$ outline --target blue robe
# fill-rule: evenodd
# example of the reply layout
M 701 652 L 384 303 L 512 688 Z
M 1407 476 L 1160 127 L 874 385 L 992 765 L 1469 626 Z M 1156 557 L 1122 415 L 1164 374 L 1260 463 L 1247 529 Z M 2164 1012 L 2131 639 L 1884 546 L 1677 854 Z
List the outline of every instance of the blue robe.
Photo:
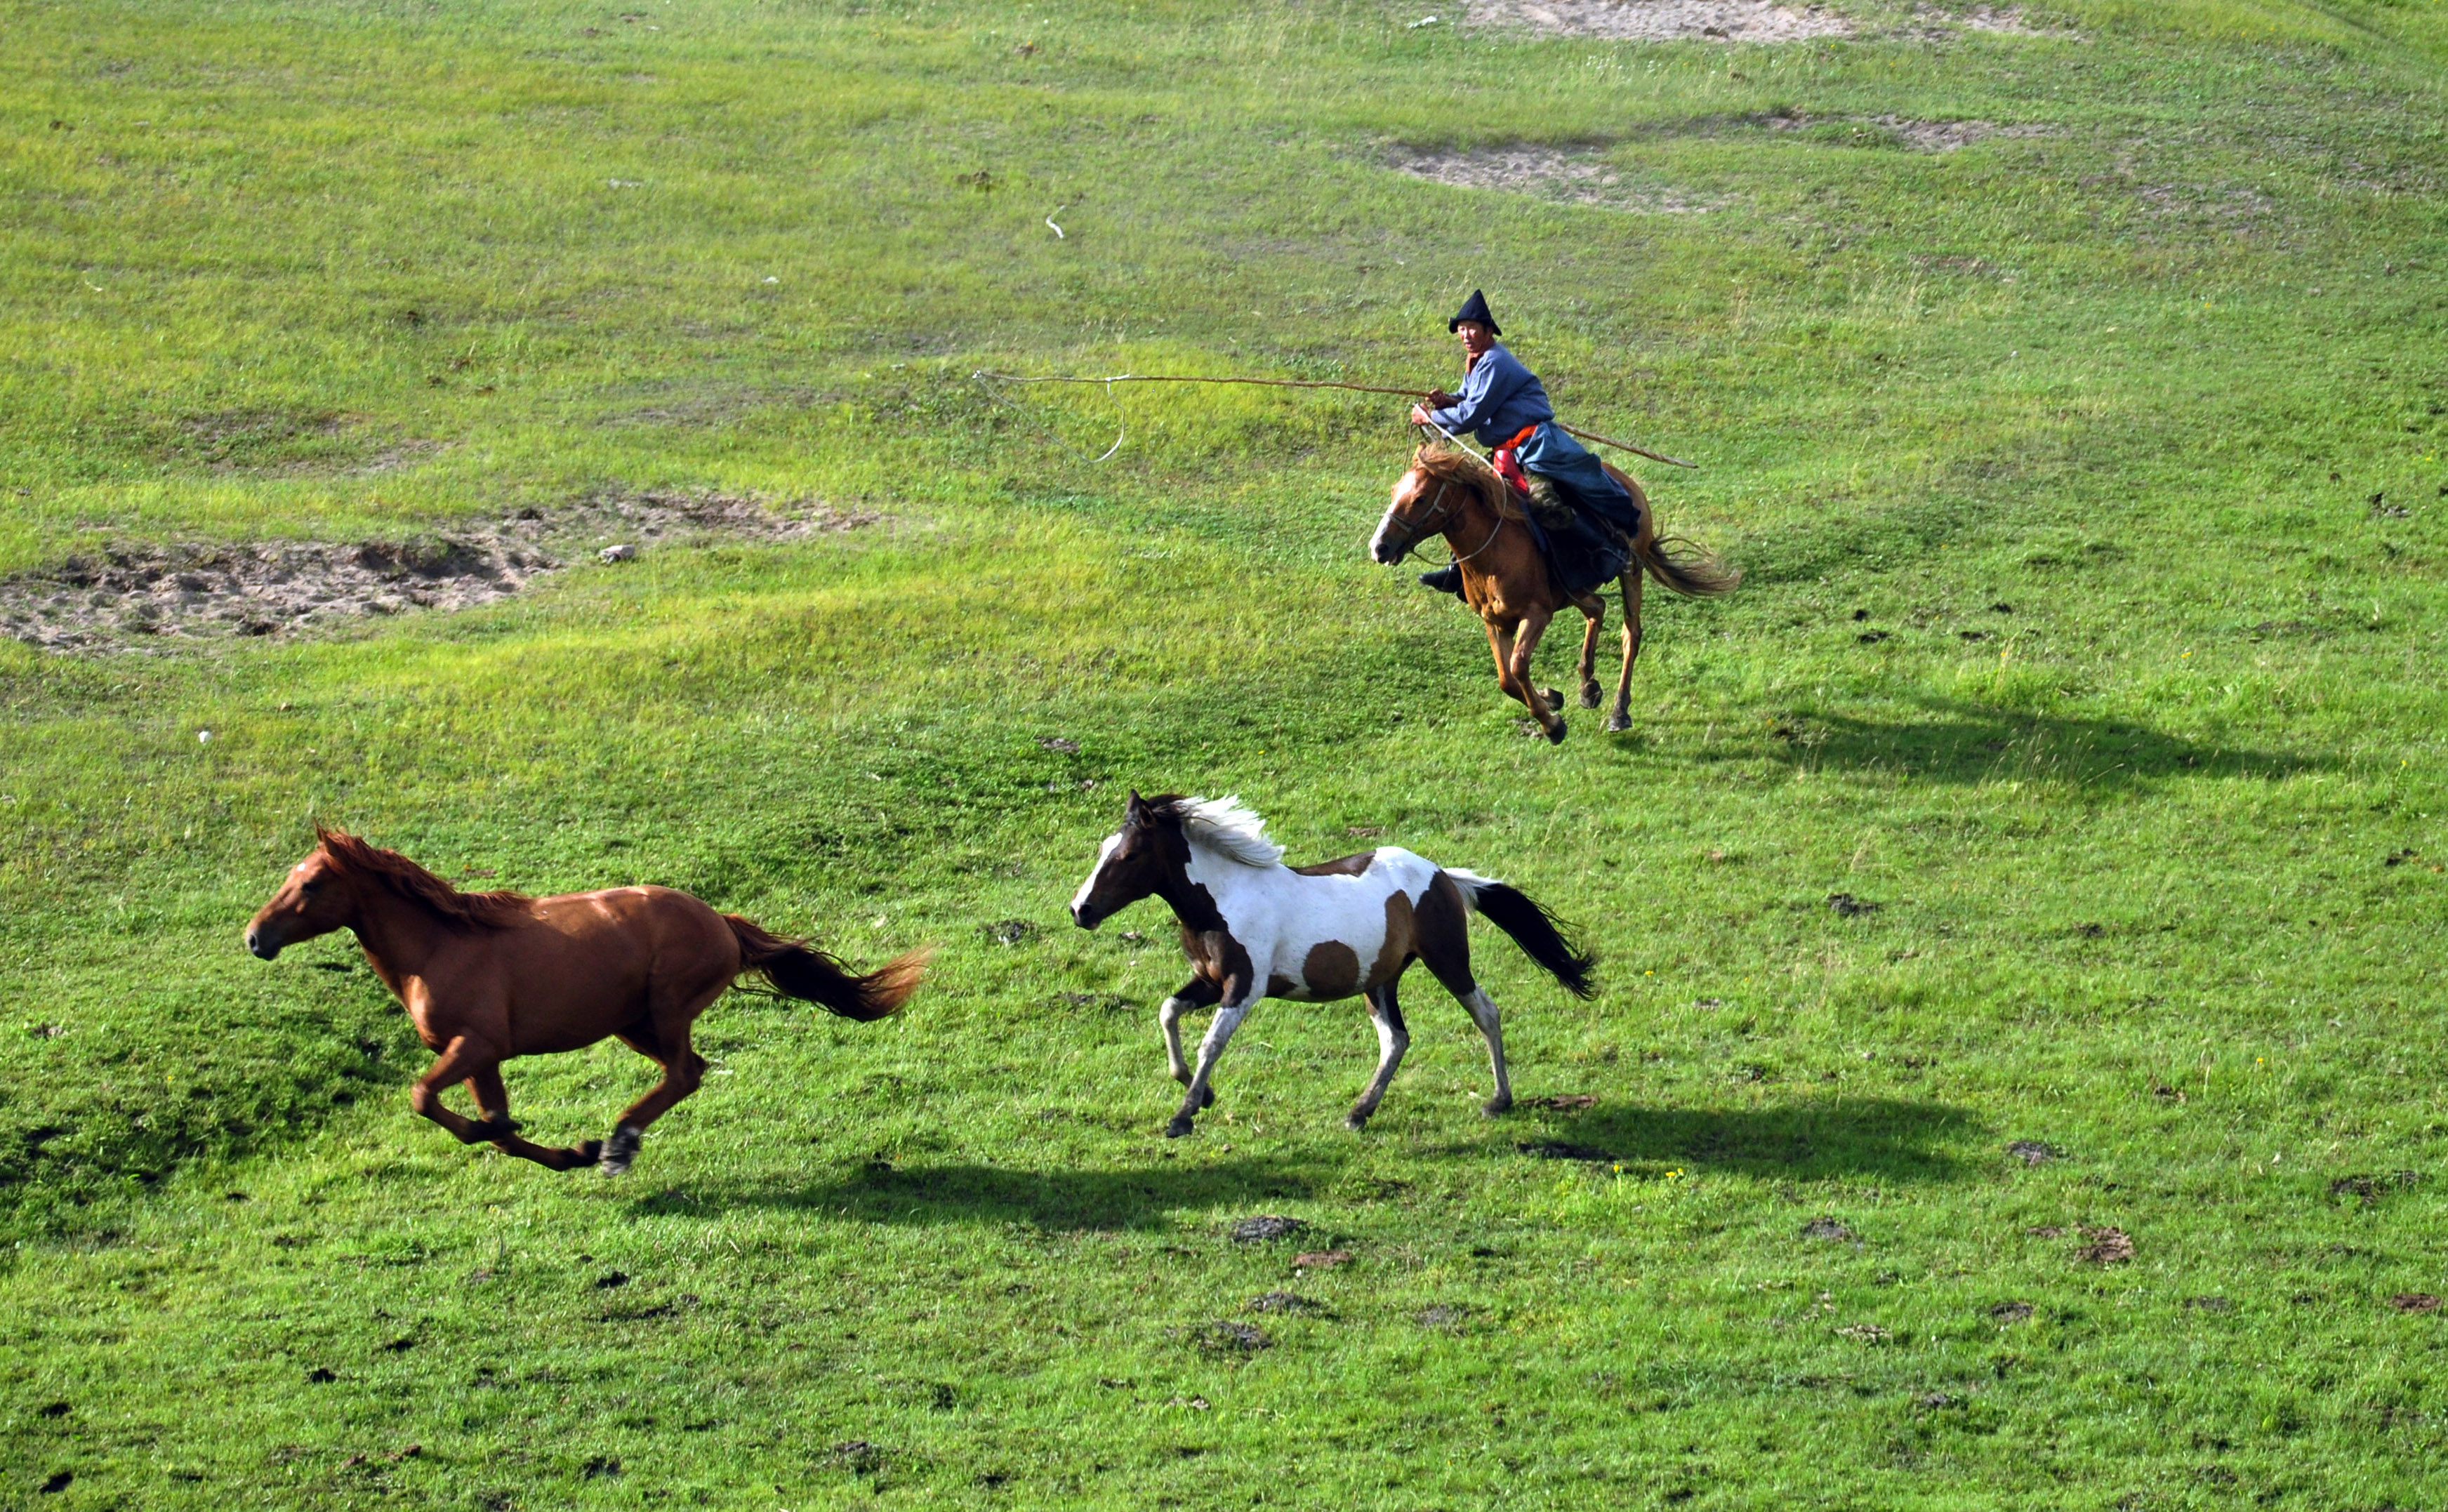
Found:
M 1552 423 L 1554 412 L 1540 380 L 1501 345 L 1493 345 L 1473 365 L 1453 405 L 1430 411 L 1430 418 L 1449 433 L 1470 432 L 1483 445 L 1495 448 L 1529 426 L 1537 429 L 1513 452 L 1523 471 L 1552 483 L 1567 503 L 1630 536 L 1637 526 L 1637 510 L 1628 490 L 1606 473 L 1598 458 Z M 1577 523 L 1577 529 L 1547 533 L 1547 546 L 1557 571 L 1568 589 L 1578 591 L 1621 574 L 1629 556 L 1606 530 Z
M 1501 345 L 1492 345 L 1472 366 L 1453 405 L 1429 411 L 1431 419 L 1447 432 L 1474 434 L 1481 444 L 1493 449 L 1528 426 L 1552 420 L 1554 412 L 1539 379 Z

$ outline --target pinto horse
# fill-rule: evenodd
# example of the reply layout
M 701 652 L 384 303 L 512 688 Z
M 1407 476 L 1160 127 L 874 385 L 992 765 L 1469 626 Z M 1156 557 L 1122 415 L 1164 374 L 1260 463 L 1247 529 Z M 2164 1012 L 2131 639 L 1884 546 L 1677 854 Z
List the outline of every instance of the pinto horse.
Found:
M 1195 1115 L 1214 1101 L 1212 1072 L 1236 1028 L 1261 996 L 1320 1002 L 1365 996 L 1382 1051 L 1375 1076 L 1345 1120 L 1357 1132 L 1375 1112 L 1410 1043 L 1395 986 L 1411 961 L 1419 959 L 1471 1015 L 1488 1047 L 1496 1092 L 1483 1108 L 1491 1117 L 1512 1106 L 1498 1007 L 1471 975 L 1467 916 L 1482 912 L 1575 996 L 1590 997 L 1596 958 L 1567 941 L 1547 910 L 1512 887 L 1390 847 L 1299 869 L 1285 867 L 1260 818 L 1233 796 L 1214 800 L 1173 795 L 1145 799 L 1132 792 L 1121 829 L 1104 841 L 1095 867 L 1069 905 L 1076 924 L 1090 930 L 1128 904 L 1153 894 L 1175 911 L 1193 975 L 1157 1011 L 1172 1076 L 1188 1089 L 1166 1132 L 1175 1139 L 1193 1133 Z M 1194 1072 L 1182 1053 L 1177 1021 L 1184 1007 L 1216 1006 Z
M 1399 481 L 1368 548 L 1374 560 L 1390 566 L 1431 535 L 1443 534 L 1462 573 L 1463 598 L 1484 623 L 1503 692 L 1522 701 L 1549 741 L 1560 744 L 1567 733 L 1560 692 L 1534 687 L 1531 659 L 1548 624 L 1568 603 L 1585 613 L 1587 623 L 1578 663 L 1581 707 L 1597 708 L 1602 692 L 1594 676 L 1594 660 L 1605 613 L 1604 601 L 1594 591 L 1568 593 L 1555 583 L 1514 490 L 1486 463 L 1468 451 L 1429 445 L 1418 449 L 1409 470 Z M 1614 733 L 1631 728 L 1628 689 L 1642 640 L 1641 604 L 1643 569 L 1671 591 L 1693 597 L 1719 596 L 1737 586 L 1741 574 L 1697 547 L 1678 553 L 1668 548 L 1691 544 L 1655 534 L 1654 513 L 1640 485 L 1613 466 L 1605 470 L 1627 488 L 1638 509 L 1637 526 L 1630 543 L 1634 565 L 1619 577 L 1624 617 L 1621 663 L 1614 704 L 1604 728 Z
M 690 1046 L 692 1022 L 743 973 L 759 974 L 779 992 L 861 1022 L 894 1013 L 919 986 L 928 951 L 910 951 L 867 976 L 853 975 L 829 955 L 671 889 L 641 886 L 532 899 L 511 891 L 462 892 L 407 858 L 339 831 L 316 827 L 318 845 L 253 918 L 244 936 L 249 951 L 270 961 L 285 947 L 344 928 L 354 930 L 373 969 L 405 1006 L 422 1041 L 440 1057 L 411 1090 L 411 1106 L 466 1143 L 484 1142 L 559 1171 L 597 1163 L 607 1177 L 628 1169 L 649 1124 L 698 1087 L 707 1062 Z M 663 1067 L 661 1081 L 622 1114 L 608 1139 L 553 1150 L 516 1137 L 499 1065 L 511 1057 L 578 1050 L 613 1035 Z M 471 1120 L 443 1105 L 441 1091 L 464 1080 L 483 1117 Z

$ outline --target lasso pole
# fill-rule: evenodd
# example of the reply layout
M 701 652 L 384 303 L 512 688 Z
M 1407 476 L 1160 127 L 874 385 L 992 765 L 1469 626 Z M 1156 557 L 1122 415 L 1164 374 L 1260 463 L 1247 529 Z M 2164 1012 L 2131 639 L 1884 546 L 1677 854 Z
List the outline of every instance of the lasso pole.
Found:
M 1100 376 L 1023 376 L 980 370 L 972 374 L 973 380 L 990 380 L 1011 383 L 1110 384 L 1120 382 L 1229 384 L 1303 389 L 1327 389 L 1423 399 L 1427 395 L 1422 391 L 1326 380 L 1298 380 L 1240 376 L 1159 375 L 1126 373 Z M 1696 469 L 1696 465 L 1630 443 L 1553 421 L 1558 428 L 1580 439 L 1597 442 L 1672 466 Z

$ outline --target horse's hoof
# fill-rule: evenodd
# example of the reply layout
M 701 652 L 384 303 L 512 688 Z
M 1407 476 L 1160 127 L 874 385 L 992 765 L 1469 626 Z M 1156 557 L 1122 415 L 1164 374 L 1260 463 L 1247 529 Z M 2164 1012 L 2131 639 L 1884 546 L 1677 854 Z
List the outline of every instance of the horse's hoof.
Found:
M 1550 712 L 1559 712 L 1565 707 L 1564 698 L 1560 689 L 1553 688 L 1540 689 L 1540 696 Z
M 1565 719 L 1559 717 L 1545 732 L 1546 737 L 1551 744 L 1559 745 L 1563 743 L 1569 731 Z
M 1364 1131 L 1370 1118 L 1370 1113 L 1355 1110 L 1348 1114 L 1344 1121 L 1348 1130 L 1356 1133 Z
M 1186 1117 L 1177 1116 L 1167 1124 L 1166 1135 L 1167 1139 L 1178 1139 L 1193 1134 L 1195 1125 L 1192 1120 Z
M 1485 1116 L 1493 1118 L 1503 1114 L 1510 1110 L 1513 1105 L 1513 1100 L 1508 1096 L 1492 1099 L 1482 1104 L 1482 1111 Z
M 1215 1092 L 1212 1085 L 1204 1089 L 1200 1107 L 1204 1109 L 1213 1106 L 1215 1101 Z
M 585 1141 L 572 1153 L 576 1158 L 569 1160 L 560 1169 L 572 1169 L 594 1164 L 598 1161 L 603 1147 L 602 1141 L 591 1139 Z
M 641 1145 L 641 1131 L 626 1125 L 617 1126 L 608 1142 L 602 1146 L 599 1168 L 605 1177 L 619 1176 L 629 1169 Z
M 1595 709 L 1600 706 L 1602 691 L 1597 681 L 1592 680 L 1584 684 L 1580 693 L 1580 706 L 1585 709 Z
M 1604 727 L 1609 733 L 1622 733 L 1633 728 L 1632 721 L 1626 713 L 1610 714 Z

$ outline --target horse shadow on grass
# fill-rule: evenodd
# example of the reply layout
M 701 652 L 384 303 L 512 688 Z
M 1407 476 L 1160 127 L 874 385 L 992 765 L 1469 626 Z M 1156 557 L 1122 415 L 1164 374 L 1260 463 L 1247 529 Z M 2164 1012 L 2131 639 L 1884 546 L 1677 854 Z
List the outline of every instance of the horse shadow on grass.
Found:
M 1021 1224 L 1052 1233 L 1171 1228 L 1181 1213 L 1330 1197 L 1344 1183 L 1349 1161 L 1313 1150 L 1297 1157 L 1160 1159 L 1117 1167 L 1038 1169 L 974 1162 L 859 1164 L 807 1182 L 772 1181 L 708 1190 L 676 1190 L 638 1200 L 640 1214 L 704 1215 L 739 1209 L 804 1212 L 881 1224 Z M 1965 1173 L 1953 1148 L 1979 1130 L 1965 1112 L 1942 1104 L 1874 1099 L 1789 1108 L 1713 1109 L 1603 1105 L 1573 1113 L 1544 1112 L 1526 1104 L 1478 1139 L 1430 1149 L 1420 1163 L 1451 1169 L 1528 1156 L 1647 1167 L 1679 1166 L 1690 1177 L 1714 1172 L 1788 1179 L 1865 1179 L 1893 1184 L 1954 1180 Z
M 1720 1173 L 1794 1180 L 1869 1179 L 1889 1183 L 1952 1181 L 1967 1174 L 1960 1147 L 1986 1130 L 1964 1110 L 1934 1102 L 1882 1099 L 1849 1100 L 1782 1107 L 1715 1109 L 1604 1102 L 1578 1113 L 1544 1113 L 1536 1124 L 1523 1122 L 1515 1140 L 1524 1154 L 1643 1168 L 1673 1167 L 1692 1176 Z
M 1341 1159 L 1299 1158 L 1233 1158 L 1217 1160 L 1159 1160 L 1118 1168 L 1034 1168 L 969 1162 L 893 1164 L 880 1161 L 839 1169 L 832 1176 L 804 1183 L 754 1183 L 721 1190 L 668 1193 L 640 1200 L 640 1212 L 702 1215 L 741 1208 L 814 1213 L 875 1223 L 1019 1223 L 1049 1232 L 1169 1228 L 1180 1211 L 1317 1197 L 1344 1174 Z
M 1833 770 L 1884 772 L 1951 783 L 1975 783 L 1986 780 L 2069 781 L 2082 787 L 2113 790 L 2168 777 L 2284 777 L 2334 765 L 2322 759 L 2186 738 L 2129 719 L 2065 718 L 1954 699 L 1919 699 L 1921 717 L 1890 720 L 1803 709 L 1780 712 L 1763 722 L 1768 756 L 1797 771 Z M 1695 756 L 1701 762 L 1752 761 L 1762 754 L 1757 742 L 1740 738 L 1714 741 Z

